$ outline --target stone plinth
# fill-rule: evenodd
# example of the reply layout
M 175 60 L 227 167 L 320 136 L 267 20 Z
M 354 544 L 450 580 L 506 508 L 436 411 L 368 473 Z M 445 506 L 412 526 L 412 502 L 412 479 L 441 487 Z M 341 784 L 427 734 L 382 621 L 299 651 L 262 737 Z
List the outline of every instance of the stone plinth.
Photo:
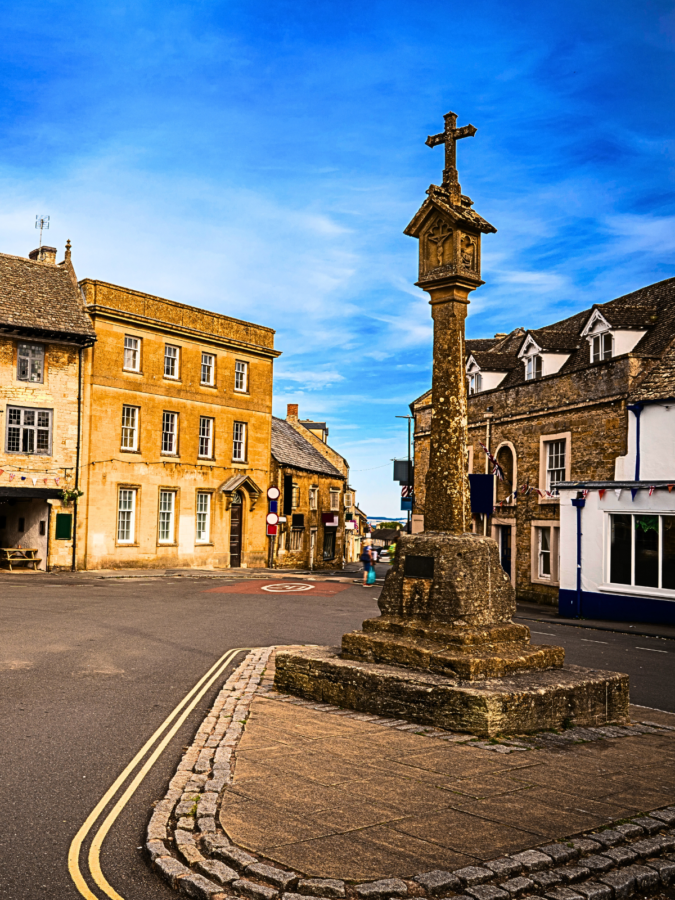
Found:
M 468 683 L 426 671 L 343 659 L 338 648 L 323 647 L 291 652 L 278 651 L 276 659 L 275 688 L 320 703 L 329 703 L 363 712 L 406 720 L 486 737 L 498 734 L 531 733 L 542 730 L 563 728 L 571 724 L 582 726 L 601 725 L 609 722 L 624 723 L 628 721 L 628 676 L 614 673 L 569 666 Z
M 485 736 L 500 733 L 526 733 L 571 725 L 585 726 L 628 721 L 628 676 L 564 665 L 564 651 L 561 647 L 530 644 L 530 628 L 510 621 L 515 609 L 514 589 L 500 564 L 497 545 L 493 540 L 470 534 L 425 533 L 400 536 L 394 565 L 388 574 L 378 604 L 383 615 L 363 622 L 363 630 L 344 634 L 341 649 L 323 648 L 278 654 L 275 681 L 277 689 L 320 702 L 327 702 L 358 710 Z

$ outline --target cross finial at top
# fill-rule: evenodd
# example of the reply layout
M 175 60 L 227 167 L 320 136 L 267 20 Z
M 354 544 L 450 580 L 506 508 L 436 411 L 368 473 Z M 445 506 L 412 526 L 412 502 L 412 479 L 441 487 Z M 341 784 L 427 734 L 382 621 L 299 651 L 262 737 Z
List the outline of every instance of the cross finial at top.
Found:
M 456 166 L 456 142 L 460 139 L 474 136 L 477 130 L 472 124 L 457 128 L 457 114 L 450 112 L 444 116 L 445 126 L 444 132 L 428 137 L 425 143 L 432 148 L 441 143 L 445 144 L 445 167 L 443 173 L 443 187 L 449 191 L 454 203 L 459 203 L 461 196 L 461 187 L 458 180 L 458 174 Z

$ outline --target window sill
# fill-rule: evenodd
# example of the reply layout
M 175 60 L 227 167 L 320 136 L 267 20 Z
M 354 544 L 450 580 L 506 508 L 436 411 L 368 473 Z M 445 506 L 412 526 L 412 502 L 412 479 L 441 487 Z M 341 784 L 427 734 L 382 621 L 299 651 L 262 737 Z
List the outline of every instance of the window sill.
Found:
M 178 545 L 176 541 L 166 542 L 162 541 L 162 542 L 158 541 L 157 544 L 158 547 L 177 547 Z
M 123 372 L 128 374 L 132 374 L 143 375 L 144 373 L 140 370 L 136 370 L 125 368 L 123 368 Z
M 215 462 L 215 456 L 206 456 L 198 455 L 198 459 L 207 462 Z
M 181 379 L 177 377 L 165 375 L 163 375 L 163 380 L 168 381 L 175 383 L 181 383 Z
M 123 548 L 137 548 L 140 546 L 138 542 L 126 542 L 116 541 L 115 546 Z
M 240 395 L 249 396 L 250 396 L 250 391 L 246 390 L 243 390 L 234 388 L 232 392 Z
M 538 503 L 541 505 L 558 505 L 560 502 L 560 496 L 554 497 L 538 497 Z
M 232 459 L 231 464 L 236 467 L 248 467 L 248 461 L 242 460 L 240 460 L 236 459 L 238 460 L 233 460 Z
M 159 453 L 161 457 L 165 457 L 174 459 L 178 459 L 180 454 L 176 453 L 168 452 L 163 451 Z
M 215 389 L 218 387 L 213 383 L 200 382 L 200 386 Z
M 203 541 L 195 541 L 195 547 L 213 547 L 214 543 L 211 541 L 201 542 Z
M 141 455 L 141 451 L 138 449 L 120 448 L 120 452 L 125 453 Z
M 533 584 L 538 584 L 550 586 L 555 587 L 559 587 L 559 582 L 552 579 L 538 578 L 531 577 L 530 581 Z
M 675 590 L 644 587 L 610 583 L 598 585 L 597 591 L 618 594 L 623 594 L 635 596 L 642 596 L 648 598 L 659 598 L 675 600 Z

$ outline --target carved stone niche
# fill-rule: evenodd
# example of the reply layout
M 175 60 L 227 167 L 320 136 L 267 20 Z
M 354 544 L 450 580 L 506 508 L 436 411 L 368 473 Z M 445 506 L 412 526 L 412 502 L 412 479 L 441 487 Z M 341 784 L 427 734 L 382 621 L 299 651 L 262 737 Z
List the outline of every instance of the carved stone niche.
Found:
M 421 253 L 420 266 L 421 274 L 453 264 L 455 260 L 455 235 L 453 226 L 448 220 L 441 216 L 436 216 L 430 222 L 424 233 L 420 246 Z
M 463 232 L 459 237 L 459 271 L 467 272 L 480 277 L 480 235 Z

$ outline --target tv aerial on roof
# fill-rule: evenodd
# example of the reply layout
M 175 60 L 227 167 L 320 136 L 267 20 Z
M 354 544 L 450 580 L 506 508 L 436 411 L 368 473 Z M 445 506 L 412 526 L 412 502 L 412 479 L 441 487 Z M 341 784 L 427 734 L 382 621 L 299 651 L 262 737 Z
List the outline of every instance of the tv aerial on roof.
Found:
M 50 216 L 48 215 L 44 216 L 36 215 L 35 228 L 40 230 L 40 236 L 39 247 L 41 247 L 43 230 L 49 230 L 50 224 Z

